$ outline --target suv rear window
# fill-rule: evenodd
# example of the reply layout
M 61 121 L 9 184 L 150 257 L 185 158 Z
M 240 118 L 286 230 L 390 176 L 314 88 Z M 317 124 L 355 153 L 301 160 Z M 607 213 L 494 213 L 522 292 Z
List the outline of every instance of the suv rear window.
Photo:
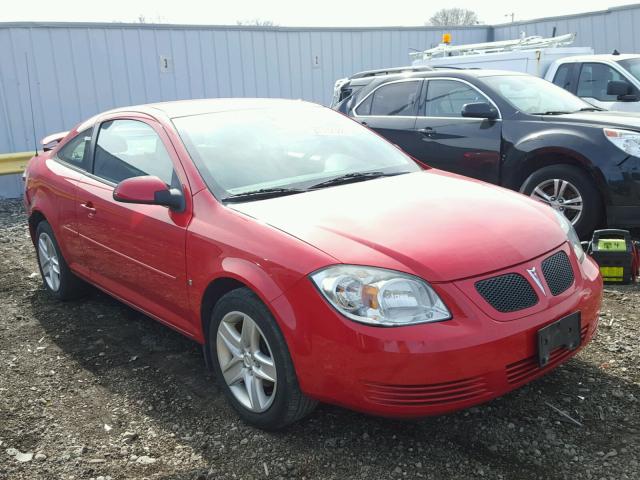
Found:
M 360 115 L 393 116 L 412 116 L 416 114 L 416 107 L 420 91 L 421 80 L 410 80 L 390 83 L 380 86 L 363 101 L 356 109 L 355 114 Z

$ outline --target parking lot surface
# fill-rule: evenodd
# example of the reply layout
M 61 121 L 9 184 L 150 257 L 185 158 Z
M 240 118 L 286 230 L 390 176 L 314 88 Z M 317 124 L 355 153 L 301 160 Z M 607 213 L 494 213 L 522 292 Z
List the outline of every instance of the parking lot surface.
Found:
M 205 371 L 199 347 L 173 331 L 101 293 L 93 291 L 85 300 L 59 304 L 44 293 L 20 202 L 3 200 L 0 204 L 0 479 L 255 479 L 272 478 L 343 479 L 427 478 L 436 479 L 640 479 L 640 287 L 607 287 L 597 338 L 579 355 L 544 378 L 492 402 L 454 414 L 415 421 L 402 421 L 371 417 L 330 406 L 321 406 L 308 418 L 279 433 L 267 433 L 243 425 L 227 405 L 214 379 Z

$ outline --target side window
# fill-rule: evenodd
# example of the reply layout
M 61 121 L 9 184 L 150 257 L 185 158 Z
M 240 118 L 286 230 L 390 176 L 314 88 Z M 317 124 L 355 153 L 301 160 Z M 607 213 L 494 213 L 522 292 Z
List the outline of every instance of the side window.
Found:
M 461 112 L 464 105 L 469 103 L 490 102 L 487 97 L 465 83 L 453 80 L 429 80 L 427 87 L 427 93 L 425 101 L 424 110 L 426 116 L 441 117 L 462 117 Z
M 599 63 L 586 63 L 582 65 L 578 81 L 577 96 L 581 97 L 592 98 L 602 101 L 616 101 L 617 97 L 614 95 L 606 95 L 608 81 L 626 81 L 625 78 L 610 66 Z
M 85 151 L 87 150 L 91 140 L 92 128 L 89 128 L 79 133 L 57 152 L 57 157 L 61 160 L 72 165 L 82 168 L 85 168 Z
M 556 71 L 553 81 L 554 84 L 566 90 L 570 90 L 571 82 L 571 75 L 573 64 L 566 63 L 560 65 Z
M 161 140 L 152 127 L 143 122 L 131 120 L 115 120 L 102 123 L 99 131 L 95 149 L 94 170 L 95 175 L 115 183 L 131 177 L 149 175 L 157 176 L 168 185 L 178 187 L 179 183 L 174 172 L 172 161 Z
M 390 83 L 382 86 L 375 90 L 365 101 L 360 104 L 356 110 L 356 114 L 361 115 L 394 116 L 411 116 L 415 115 L 415 109 L 420 91 L 421 81 L 406 81 L 402 82 Z

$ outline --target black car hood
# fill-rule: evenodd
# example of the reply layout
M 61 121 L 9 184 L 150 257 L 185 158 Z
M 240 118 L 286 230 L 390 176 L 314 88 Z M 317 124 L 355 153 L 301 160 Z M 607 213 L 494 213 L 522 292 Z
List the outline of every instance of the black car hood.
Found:
M 596 126 L 625 128 L 640 131 L 640 115 L 636 113 L 624 112 L 602 111 L 595 111 L 593 112 L 582 112 L 560 115 L 547 115 L 542 118 L 547 122 L 566 124 L 576 124 Z

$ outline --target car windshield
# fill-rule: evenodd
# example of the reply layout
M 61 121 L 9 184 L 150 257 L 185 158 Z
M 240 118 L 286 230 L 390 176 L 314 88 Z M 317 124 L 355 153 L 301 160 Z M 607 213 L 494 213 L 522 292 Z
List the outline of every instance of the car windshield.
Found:
M 636 80 L 640 81 L 640 58 L 634 58 L 632 59 L 619 60 L 618 63 L 634 76 Z
M 488 86 L 519 111 L 531 114 L 556 114 L 577 112 L 583 109 L 591 108 L 592 106 L 569 92 L 541 78 L 525 75 L 498 75 L 479 78 Z
M 223 199 L 252 192 L 279 189 L 305 189 L 338 177 L 354 178 L 360 173 L 371 172 L 377 175 L 363 175 L 362 180 L 379 176 L 417 171 L 421 169 L 412 159 L 368 129 L 334 111 L 317 106 L 301 105 L 288 107 L 241 110 L 204 114 L 178 118 L 172 120 L 188 151 L 209 187 L 217 198 Z

